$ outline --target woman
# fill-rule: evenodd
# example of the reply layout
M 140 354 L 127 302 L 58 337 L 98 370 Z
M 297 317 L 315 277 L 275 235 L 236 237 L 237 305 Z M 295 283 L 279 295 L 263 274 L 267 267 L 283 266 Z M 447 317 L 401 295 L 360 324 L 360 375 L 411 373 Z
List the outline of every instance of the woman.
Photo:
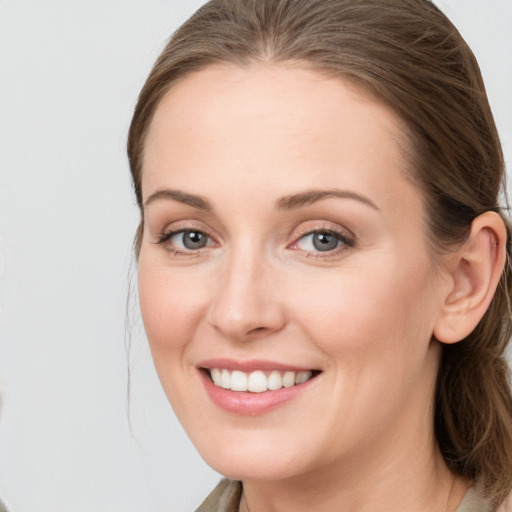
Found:
M 430 1 L 422 0 L 212 0 L 178 30 L 157 61 L 139 97 L 129 134 L 128 154 L 142 220 L 136 237 L 141 311 L 158 375 L 176 414 L 206 462 L 227 477 L 198 510 L 249 511 L 349 510 L 468 511 L 507 510 L 506 498 L 512 486 L 512 405 L 504 350 L 510 336 L 510 246 L 500 202 L 505 189 L 503 156 L 477 63 L 456 29 Z

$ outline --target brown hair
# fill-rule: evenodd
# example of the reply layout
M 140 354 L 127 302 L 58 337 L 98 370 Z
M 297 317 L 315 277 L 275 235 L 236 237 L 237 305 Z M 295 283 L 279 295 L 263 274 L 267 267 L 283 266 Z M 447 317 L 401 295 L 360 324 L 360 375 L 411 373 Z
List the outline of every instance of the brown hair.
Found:
M 432 243 L 438 252 L 464 240 L 475 217 L 489 209 L 503 214 L 499 206 L 500 199 L 505 200 L 505 175 L 502 151 L 478 65 L 470 49 L 452 23 L 429 0 L 212 0 L 198 10 L 173 36 L 155 64 L 140 94 L 129 132 L 128 152 L 136 197 L 142 213 L 141 176 L 145 136 L 158 103 L 174 83 L 213 63 L 230 63 L 243 66 L 258 61 L 278 62 L 299 61 L 310 68 L 349 80 L 388 105 L 405 121 L 410 137 L 409 161 L 411 178 L 423 191 Z M 444 346 L 438 377 L 435 410 L 435 427 L 438 443 L 448 465 L 455 473 L 479 481 L 486 493 L 498 504 L 512 489 L 512 405 L 508 369 L 504 352 L 512 331 L 510 299 L 512 288 L 510 253 L 508 249 L 507 264 L 491 306 L 473 333 L 460 343 Z M 136 255 L 141 247 L 142 220 L 135 239 Z

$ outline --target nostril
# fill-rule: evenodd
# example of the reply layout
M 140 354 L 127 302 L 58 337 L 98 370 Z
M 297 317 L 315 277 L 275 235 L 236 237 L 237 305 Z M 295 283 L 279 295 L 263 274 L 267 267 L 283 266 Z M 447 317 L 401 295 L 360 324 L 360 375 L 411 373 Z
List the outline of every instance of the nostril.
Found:
M 254 293 L 248 289 L 249 285 L 242 282 L 238 282 L 222 289 L 210 305 L 207 319 L 209 324 L 228 338 L 236 340 L 253 339 L 279 331 L 286 323 L 284 313 L 280 305 L 263 294 Z

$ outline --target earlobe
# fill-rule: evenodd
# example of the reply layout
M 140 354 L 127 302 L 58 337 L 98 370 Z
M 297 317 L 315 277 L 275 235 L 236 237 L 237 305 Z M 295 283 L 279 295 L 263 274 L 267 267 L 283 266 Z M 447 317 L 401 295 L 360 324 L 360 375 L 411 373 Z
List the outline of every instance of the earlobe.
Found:
M 500 216 L 494 212 L 487 212 L 475 218 L 472 224 L 470 234 L 463 246 L 450 256 L 450 288 L 443 298 L 442 310 L 434 328 L 434 337 L 442 343 L 455 343 L 462 340 L 472 332 L 486 312 L 493 297 L 503 271 L 506 259 L 506 247 L 507 235 L 505 225 Z

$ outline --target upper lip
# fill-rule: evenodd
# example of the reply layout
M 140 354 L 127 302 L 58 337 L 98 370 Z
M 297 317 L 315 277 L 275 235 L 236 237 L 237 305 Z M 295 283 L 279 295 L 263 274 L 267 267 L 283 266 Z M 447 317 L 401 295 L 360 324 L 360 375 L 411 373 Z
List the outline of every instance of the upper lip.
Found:
M 214 368 L 225 369 L 234 371 L 235 370 L 246 372 L 250 372 L 259 370 L 268 371 L 276 370 L 281 371 L 302 371 L 313 370 L 312 367 L 297 366 L 279 362 L 267 360 L 241 360 L 223 359 L 210 359 L 202 361 L 196 366 L 199 368 L 210 369 Z

